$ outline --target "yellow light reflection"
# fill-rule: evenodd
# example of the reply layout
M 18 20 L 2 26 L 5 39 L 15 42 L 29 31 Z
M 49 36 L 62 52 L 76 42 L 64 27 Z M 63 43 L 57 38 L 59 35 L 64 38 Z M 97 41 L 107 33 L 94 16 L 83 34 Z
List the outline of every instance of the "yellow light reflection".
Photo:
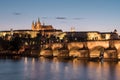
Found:
M 57 57 L 54 57 L 53 60 L 53 65 L 52 63 L 51 68 L 55 73 L 58 72 L 59 72 L 60 68 L 59 61 Z
M 26 56 L 24 59 L 24 63 L 27 64 L 28 62 L 28 58 Z
M 35 64 L 35 58 L 32 58 L 32 64 Z

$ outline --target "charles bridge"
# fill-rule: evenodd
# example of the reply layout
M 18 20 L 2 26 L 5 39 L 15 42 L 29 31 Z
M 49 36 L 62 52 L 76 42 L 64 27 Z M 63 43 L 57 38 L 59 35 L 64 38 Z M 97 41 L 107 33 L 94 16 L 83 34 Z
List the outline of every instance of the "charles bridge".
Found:
M 40 55 L 44 56 L 48 55 L 47 56 L 49 55 L 56 56 L 60 55 L 58 56 L 66 56 L 77 57 L 82 59 L 83 58 L 96 58 L 103 57 L 105 59 L 119 59 L 120 57 L 120 40 L 95 40 L 97 41 L 92 41 L 78 42 L 62 43 L 50 43 L 43 46 L 43 50 L 41 50 Z

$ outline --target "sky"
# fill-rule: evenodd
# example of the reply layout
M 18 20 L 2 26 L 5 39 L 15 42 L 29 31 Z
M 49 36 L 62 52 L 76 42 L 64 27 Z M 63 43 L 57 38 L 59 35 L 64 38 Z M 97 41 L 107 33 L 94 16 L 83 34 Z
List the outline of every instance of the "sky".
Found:
M 110 32 L 115 30 L 113 29 L 117 29 L 118 33 L 120 33 L 120 0 L 0 0 L 0 31 L 5 30 L 9 30 L 12 28 L 13 30 L 20 29 L 31 29 L 31 25 L 33 21 L 37 21 L 39 17 L 42 24 L 44 23 L 47 25 L 51 25 L 55 28 L 57 29 L 61 29 L 64 31 L 70 31 L 72 26 L 77 31 L 91 31 Z

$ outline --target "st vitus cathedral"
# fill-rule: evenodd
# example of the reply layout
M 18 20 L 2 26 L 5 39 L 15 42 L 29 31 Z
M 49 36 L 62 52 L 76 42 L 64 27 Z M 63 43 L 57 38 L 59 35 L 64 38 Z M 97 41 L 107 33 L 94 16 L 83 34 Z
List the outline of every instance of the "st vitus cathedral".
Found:
M 32 30 L 36 31 L 43 30 L 53 30 L 53 29 L 52 25 L 46 25 L 43 23 L 42 25 L 39 19 L 38 17 L 38 21 L 34 22 L 33 20 L 32 25 Z

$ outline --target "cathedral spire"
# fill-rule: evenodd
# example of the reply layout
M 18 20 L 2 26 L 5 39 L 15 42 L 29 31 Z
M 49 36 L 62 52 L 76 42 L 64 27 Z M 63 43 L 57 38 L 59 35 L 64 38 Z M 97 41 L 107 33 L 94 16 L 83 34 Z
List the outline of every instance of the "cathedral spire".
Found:
M 43 22 L 43 26 L 45 26 L 44 20 Z
M 32 25 L 32 30 L 34 30 L 35 29 L 35 25 L 33 20 Z
M 39 17 L 36 25 L 36 30 L 40 30 L 41 26 L 41 23 Z
M 32 25 L 34 25 L 34 21 L 33 20 Z
M 42 24 L 40 22 L 40 18 L 38 18 L 38 24 Z

